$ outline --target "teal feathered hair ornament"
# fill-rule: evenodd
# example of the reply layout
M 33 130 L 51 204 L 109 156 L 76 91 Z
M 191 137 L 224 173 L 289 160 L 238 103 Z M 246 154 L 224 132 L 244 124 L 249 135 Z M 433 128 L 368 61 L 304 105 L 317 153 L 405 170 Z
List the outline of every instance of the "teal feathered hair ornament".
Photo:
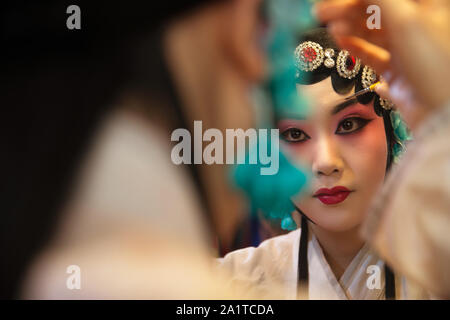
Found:
M 406 150 L 406 142 L 412 140 L 412 135 L 406 124 L 402 118 L 400 113 L 396 110 L 392 110 L 390 114 L 390 118 L 393 129 L 394 137 L 395 142 L 392 148 L 393 159 L 394 163 L 398 163 L 402 155 Z
M 270 73 L 266 83 L 258 92 L 259 99 L 256 104 L 257 109 L 266 116 L 260 126 L 266 128 L 274 128 L 273 118 L 279 113 L 288 114 L 292 112 L 296 114 L 307 113 L 308 109 L 306 101 L 298 94 L 294 80 L 296 72 L 293 53 L 296 46 L 296 37 L 305 30 L 316 25 L 316 22 L 311 14 L 311 1 L 297 0 L 270 0 L 265 2 L 265 13 L 269 28 L 266 44 Z M 261 211 L 267 219 L 281 221 L 281 227 L 285 230 L 293 230 L 297 228 L 295 221 L 291 218 L 291 213 L 295 210 L 291 198 L 300 193 L 307 184 L 309 179 L 309 171 L 297 166 L 277 147 L 274 152 L 278 152 L 279 166 L 278 172 L 273 175 L 261 175 L 262 163 L 248 164 L 249 154 L 256 152 L 262 147 L 271 150 L 272 141 L 258 139 L 258 145 L 249 151 L 245 164 L 236 165 L 232 171 L 232 178 L 235 185 L 243 191 L 248 198 L 251 206 L 251 211 L 254 216 Z M 263 146 L 263 142 L 268 144 Z

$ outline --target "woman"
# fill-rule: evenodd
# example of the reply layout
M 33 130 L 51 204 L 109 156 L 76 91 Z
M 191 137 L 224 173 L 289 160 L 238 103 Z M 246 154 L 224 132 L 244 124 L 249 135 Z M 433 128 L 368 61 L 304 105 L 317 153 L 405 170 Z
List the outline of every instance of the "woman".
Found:
M 392 105 L 370 92 L 349 100 L 344 99 L 378 81 L 373 69 L 364 66 L 347 52 L 339 50 L 325 29 L 316 29 L 305 34 L 295 52 L 297 68 L 297 88 L 311 101 L 314 106 L 307 115 L 297 110 L 290 110 L 288 114 L 278 113 L 277 121 L 283 148 L 297 161 L 312 171 L 313 175 L 308 189 L 292 200 L 301 216 L 301 228 L 288 234 L 264 241 L 258 248 L 249 248 L 235 251 L 219 260 L 222 267 L 232 273 L 234 281 L 256 287 L 263 293 L 269 293 L 273 285 L 281 285 L 284 289 L 284 298 L 296 298 L 300 288 L 300 297 L 307 296 L 311 299 L 373 299 L 396 298 L 394 275 L 378 257 L 371 252 L 360 235 L 359 228 L 364 219 L 364 215 L 377 191 L 385 179 L 385 175 L 401 146 L 401 140 L 396 134 L 391 122 Z

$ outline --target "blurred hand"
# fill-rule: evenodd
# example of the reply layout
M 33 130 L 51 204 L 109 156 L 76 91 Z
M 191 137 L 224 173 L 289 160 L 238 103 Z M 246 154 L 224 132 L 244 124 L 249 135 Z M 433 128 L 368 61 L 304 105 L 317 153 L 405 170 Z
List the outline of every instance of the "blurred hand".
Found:
M 413 94 L 414 92 L 411 87 L 403 77 L 399 76 L 395 80 L 391 81 L 391 86 L 386 82 L 381 82 L 381 84 L 377 86 L 375 90 L 380 96 L 393 102 L 396 106 L 400 106 L 402 114 L 402 119 L 407 123 L 410 130 L 414 131 L 424 118 L 425 120 L 429 108 L 424 107 Z
M 382 75 L 391 87 L 390 97 L 397 105 L 409 125 L 414 128 L 431 113 L 450 100 L 450 83 L 448 75 L 450 71 L 450 1 L 444 0 L 329 0 L 318 3 L 315 8 L 318 19 L 328 24 L 330 32 L 336 39 L 338 45 L 350 51 L 376 70 Z M 381 16 L 382 28 L 370 30 L 366 26 L 366 21 L 369 16 L 366 12 L 367 6 L 377 4 L 381 10 Z M 386 87 L 380 87 L 379 92 L 381 96 L 386 94 Z

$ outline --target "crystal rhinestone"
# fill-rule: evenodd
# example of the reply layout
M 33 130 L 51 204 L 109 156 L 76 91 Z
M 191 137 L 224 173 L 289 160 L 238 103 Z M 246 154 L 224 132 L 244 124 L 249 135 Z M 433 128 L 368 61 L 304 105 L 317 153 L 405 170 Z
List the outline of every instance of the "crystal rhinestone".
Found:
M 296 48 L 294 53 L 295 59 L 295 63 L 298 68 L 303 71 L 310 72 L 314 70 L 320 66 L 323 62 L 324 58 L 324 54 L 323 49 L 318 43 L 307 41 L 302 43 Z
M 353 70 L 356 64 L 356 59 L 352 56 L 348 56 L 346 60 L 346 68 L 351 71 Z
M 383 109 L 388 110 L 394 109 L 392 108 L 394 107 L 393 103 L 386 99 L 384 99 L 380 98 L 380 105 L 381 105 Z
M 360 69 L 361 65 L 359 60 L 354 57 L 351 57 L 348 51 L 344 50 L 343 50 L 339 52 L 337 59 L 337 68 L 336 68 L 340 76 L 344 78 L 351 79 L 355 77 L 358 73 Z
M 302 56 L 303 60 L 307 62 L 311 62 L 315 60 L 317 56 L 317 52 L 311 47 L 307 47 L 302 50 Z
M 371 85 L 376 82 L 377 78 L 377 76 L 374 70 L 370 67 L 366 65 L 365 67 L 364 65 L 363 71 L 361 76 L 361 80 L 363 87 L 363 88 L 367 88 Z
M 334 57 L 335 54 L 334 49 L 330 48 L 327 48 L 325 51 L 325 55 L 327 58 L 331 58 Z
M 325 60 L 324 65 L 328 68 L 330 68 L 334 67 L 335 63 L 336 62 L 332 59 L 329 58 Z

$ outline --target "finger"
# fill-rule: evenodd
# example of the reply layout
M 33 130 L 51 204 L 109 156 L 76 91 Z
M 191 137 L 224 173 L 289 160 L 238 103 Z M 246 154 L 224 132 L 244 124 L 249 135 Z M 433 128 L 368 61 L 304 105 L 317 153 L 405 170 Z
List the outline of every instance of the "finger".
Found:
M 415 17 L 419 6 L 416 0 L 398 0 L 394 1 L 390 0 L 373 0 L 373 3 L 377 5 L 381 8 L 381 13 L 386 26 L 393 31 L 399 32 L 404 27 L 405 23 L 410 22 L 412 17 Z
M 368 65 L 374 69 L 378 74 L 382 74 L 391 69 L 391 56 L 388 51 L 365 40 L 357 37 L 337 37 L 336 40 L 337 44 L 342 48 L 347 50 L 357 57 L 362 60 L 364 64 Z
M 401 109 L 404 104 L 405 100 L 405 89 L 403 81 L 398 78 L 392 83 L 391 87 L 387 82 L 383 81 L 375 87 L 375 91 L 381 98 L 390 100 L 392 102 Z
M 417 10 L 418 6 L 417 2 L 412 0 L 398 0 L 394 1 L 390 0 L 372 0 L 368 1 L 360 0 L 331 0 L 327 1 L 322 1 L 316 4 L 313 11 L 318 19 L 322 22 L 327 23 L 334 20 L 345 19 L 353 20 L 365 16 L 367 7 L 370 5 L 376 5 L 380 7 L 382 15 L 388 26 L 394 27 L 403 25 L 402 21 L 407 18 Z
M 413 125 L 412 119 L 414 118 L 414 114 L 418 112 L 417 108 L 418 104 L 417 103 L 418 99 L 415 97 L 414 92 L 410 86 L 403 77 L 397 77 L 389 86 L 388 88 L 380 86 L 380 90 L 375 89 L 380 96 L 385 97 L 395 104 L 398 109 L 402 114 L 404 118 L 409 125 Z
M 313 10 L 316 16 L 321 22 L 325 23 L 335 19 L 352 18 L 360 16 L 365 12 L 363 4 L 361 0 L 330 0 L 328 1 L 322 1 L 316 4 Z
M 384 81 L 375 87 L 375 91 L 380 97 L 385 99 L 392 100 L 389 90 L 389 86 L 387 82 Z
M 328 24 L 328 29 L 331 35 L 335 37 L 357 37 L 365 40 L 385 49 L 389 49 L 389 44 L 386 39 L 385 34 L 382 30 L 370 30 L 365 27 L 365 20 L 359 22 L 346 20 L 334 20 Z

